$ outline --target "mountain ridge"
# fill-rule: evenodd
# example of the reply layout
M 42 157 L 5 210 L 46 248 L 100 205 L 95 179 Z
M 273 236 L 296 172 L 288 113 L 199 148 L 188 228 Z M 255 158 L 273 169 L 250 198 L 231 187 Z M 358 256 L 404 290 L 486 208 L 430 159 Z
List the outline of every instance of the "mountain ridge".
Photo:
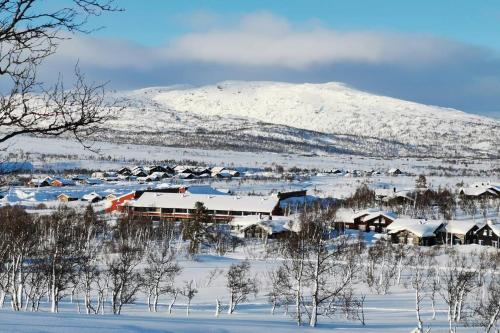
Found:
M 302 146 L 298 151 L 324 153 L 332 151 L 345 151 L 357 154 L 379 156 L 468 156 L 486 158 L 500 156 L 498 144 L 500 140 L 500 121 L 450 108 L 431 106 L 356 90 L 341 83 L 333 82 L 318 84 L 300 84 L 266 81 L 225 81 L 217 84 L 198 87 L 179 86 L 171 87 L 155 87 L 115 92 L 113 96 L 126 98 L 131 105 L 109 127 L 116 132 L 131 132 L 131 137 L 142 140 L 134 132 L 163 134 L 163 141 L 150 138 L 156 144 L 191 146 L 187 142 L 169 137 L 183 132 L 189 140 L 200 141 L 204 137 L 220 140 L 233 141 L 230 146 L 238 146 L 237 141 L 254 136 L 260 140 L 278 139 L 284 142 L 294 142 Z M 371 141 L 364 151 L 362 142 Z M 283 145 L 276 151 L 287 150 Z M 296 148 L 291 147 L 290 151 L 297 152 Z M 123 134 L 120 139 L 127 140 Z M 239 149 L 246 149 L 244 144 Z

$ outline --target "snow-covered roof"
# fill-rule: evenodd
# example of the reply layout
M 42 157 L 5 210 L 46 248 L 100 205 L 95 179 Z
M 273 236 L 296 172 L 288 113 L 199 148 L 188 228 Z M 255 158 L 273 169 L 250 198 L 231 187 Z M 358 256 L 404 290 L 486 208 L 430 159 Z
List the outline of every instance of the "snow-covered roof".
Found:
M 81 199 L 84 201 L 91 201 L 97 198 L 98 200 L 102 199 L 102 196 L 95 192 L 93 192 L 83 195 Z
M 236 217 L 231 221 L 229 223 L 230 226 L 235 227 L 242 233 L 247 229 L 253 226 L 257 225 L 266 231 L 270 235 L 275 233 L 279 233 L 285 231 L 297 231 L 295 225 L 290 218 L 281 216 L 269 216 L 261 217 L 255 215 L 249 216 Z
M 354 210 L 352 209 L 344 208 L 340 208 L 336 211 L 335 216 L 335 221 L 348 223 L 352 223 L 355 221 L 353 220 Z
M 474 221 L 466 220 L 450 220 L 445 226 L 445 231 L 449 233 L 455 234 L 459 234 L 463 235 L 465 234 L 475 227 L 478 224 Z
M 479 196 L 485 194 L 489 194 L 496 195 L 496 192 L 488 187 L 484 186 L 486 187 L 470 187 L 462 188 L 460 191 L 460 193 L 462 193 L 466 195 L 467 196 Z
M 212 173 L 217 173 L 221 172 L 227 168 L 223 167 L 219 166 L 220 167 L 212 167 L 211 170 Z
M 218 189 L 212 187 L 208 185 L 190 185 L 187 189 L 186 193 L 187 192 L 193 194 L 217 195 L 227 195 L 230 194 L 226 191 L 222 191 Z
M 130 205 L 134 207 L 147 207 L 168 208 L 193 209 L 196 202 L 202 202 L 208 210 L 237 211 L 241 211 L 259 213 L 271 213 L 278 204 L 279 200 L 277 196 L 269 196 L 265 197 L 255 196 L 240 196 L 218 195 L 211 195 L 187 193 L 163 193 L 145 192 L 141 197 Z
M 367 215 L 364 218 L 363 216 L 363 221 L 367 221 L 372 219 L 377 218 L 381 216 L 393 221 L 397 218 L 397 216 L 394 212 L 382 211 L 378 211 L 376 212 L 372 212 Z
M 420 237 L 430 237 L 435 236 L 435 231 L 444 223 L 439 220 L 428 220 L 418 219 L 404 218 L 400 218 L 393 221 L 387 228 L 389 234 L 396 233 L 400 231 L 406 230 Z

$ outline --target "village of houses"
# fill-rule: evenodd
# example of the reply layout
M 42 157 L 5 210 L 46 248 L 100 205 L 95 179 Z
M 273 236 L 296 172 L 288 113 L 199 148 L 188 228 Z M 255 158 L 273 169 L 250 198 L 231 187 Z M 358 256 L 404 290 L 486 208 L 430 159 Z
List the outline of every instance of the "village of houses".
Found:
M 85 175 L 20 175 L 0 193 L 1 205 L 20 205 L 32 214 L 47 214 L 60 205 L 83 207 L 89 204 L 108 221 L 115 221 L 121 214 L 131 214 L 148 218 L 154 222 L 165 220 L 182 222 L 189 219 L 197 202 L 201 202 L 215 221 L 227 224 L 233 237 L 266 240 L 283 237 L 297 231 L 297 219 L 306 206 L 315 201 L 327 200 L 336 202 L 338 208 L 331 226 L 333 234 L 364 233 L 370 241 L 385 237 L 395 243 L 427 246 L 476 244 L 500 249 L 500 184 L 485 179 L 451 189 L 456 206 L 452 217 L 445 218 L 437 214 L 427 214 L 409 213 L 407 208 L 416 206 L 416 198 L 433 188 L 415 188 L 414 182 L 418 175 L 406 173 L 397 168 L 365 171 L 333 169 L 323 170 L 314 174 L 314 178 L 319 180 L 332 179 L 325 186 L 334 188 L 337 180 L 349 179 L 344 185 L 344 192 L 352 193 L 367 180 L 375 200 L 366 206 L 348 205 L 349 197 L 344 195 L 340 198 L 322 193 L 317 190 L 317 184 L 311 180 L 311 174 L 298 170 L 252 170 L 239 168 L 188 166 L 183 165 L 173 166 L 146 166 L 122 167 L 114 171 L 100 171 Z M 375 178 L 385 180 L 378 183 L 369 180 Z M 460 203 L 465 202 L 470 209 L 464 209 Z

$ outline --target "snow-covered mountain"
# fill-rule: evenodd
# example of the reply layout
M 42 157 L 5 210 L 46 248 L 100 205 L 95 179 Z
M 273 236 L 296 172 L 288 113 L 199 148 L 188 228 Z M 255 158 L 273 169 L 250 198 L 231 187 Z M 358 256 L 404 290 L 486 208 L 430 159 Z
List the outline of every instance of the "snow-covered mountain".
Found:
M 356 90 L 339 83 L 311 84 L 298 84 L 271 82 L 249 82 L 229 81 L 197 88 L 181 87 L 151 88 L 115 93 L 115 97 L 123 97 L 129 100 L 130 106 L 121 112 L 118 118 L 110 124 L 107 140 L 177 146 L 257 151 L 261 150 L 319 154 L 335 152 L 345 152 L 376 156 L 423 156 L 450 157 L 467 156 L 497 158 L 500 154 L 500 121 L 451 109 L 425 105 L 372 94 Z

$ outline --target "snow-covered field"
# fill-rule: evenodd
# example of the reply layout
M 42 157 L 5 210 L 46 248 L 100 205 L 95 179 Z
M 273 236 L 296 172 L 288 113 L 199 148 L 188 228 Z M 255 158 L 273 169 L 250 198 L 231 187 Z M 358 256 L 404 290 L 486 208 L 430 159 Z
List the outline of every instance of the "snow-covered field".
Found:
M 398 168 L 405 172 L 418 174 L 434 172 L 438 174 L 467 174 L 483 172 L 498 178 L 498 171 L 500 167 L 500 159 L 485 159 L 467 158 L 457 159 L 435 158 L 383 158 L 344 154 L 317 155 L 313 154 L 275 153 L 263 151 L 259 153 L 223 150 L 213 150 L 130 144 L 117 144 L 99 141 L 94 142 L 92 148 L 98 150 L 99 154 L 84 149 L 81 144 L 72 140 L 60 138 L 40 138 L 20 136 L 9 141 L 7 153 L 22 154 L 21 160 L 28 159 L 41 169 L 57 170 L 75 168 L 86 168 L 90 170 L 107 170 L 133 164 L 146 164 L 164 161 L 174 161 L 181 162 L 186 160 L 193 161 L 208 165 L 232 167 L 257 168 L 270 167 L 281 165 L 286 168 L 294 167 L 323 170 L 340 169 L 350 170 L 354 169 L 367 171 L 372 169 L 386 171 L 391 168 Z
M 105 315 L 85 315 L 82 305 L 82 313 L 78 314 L 76 298 L 72 304 L 68 296 L 61 304 L 61 312 L 57 314 L 49 313 L 49 304 L 43 303 L 39 313 L 11 311 L 6 303 L 4 309 L 0 310 L 0 332 L 72 332 L 76 333 L 105 332 L 184 332 L 188 333 L 217 332 L 258 332 L 265 330 L 281 333 L 288 332 L 410 332 L 416 327 L 414 292 L 404 288 L 404 285 L 392 287 L 388 295 L 378 295 L 361 286 L 358 291 L 367 294 L 365 306 L 366 327 L 358 321 L 348 321 L 341 315 L 334 318 L 322 318 L 316 328 L 310 328 L 306 325 L 298 328 L 291 316 L 284 315 L 283 308 L 278 308 L 274 316 L 270 314 L 271 305 L 267 301 L 268 284 L 266 280 L 266 272 L 277 266 L 279 260 L 270 258 L 262 259 L 262 244 L 241 249 L 236 253 L 222 257 L 208 254 L 199 256 L 196 261 L 182 259 L 180 263 L 183 268 L 181 275 L 176 279 L 177 283 L 193 279 L 199 292 L 194 299 L 189 317 L 185 314 L 185 299 L 179 297 L 172 314 L 168 315 L 167 308 L 170 298 L 164 296 L 160 301 L 160 306 L 157 313 L 148 312 L 145 295 L 141 295 L 135 304 L 126 306 L 121 315 L 111 315 L 108 303 Z M 223 306 L 228 304 L 228 295 L 224 273 L 219 275 L 208 284 L 208 275 L 211 270 L 218 269 L 227 270 L 230 264 L 238 262 L 243 258 L 248 257 L 249 253 L 253 254 L 251 261 L 252 271 L 259 279 L 259 293 L 256 297 L 239 306 L 234 314 L 230 315 L 223 312 L 215 318 L 215 306 L 216 298 L 221 299 Z M 436 318 L 432 319 L 431 303 L 425 300 L 422 307 L 423 326 L 432 325 L 432 332 L 448 332 L 447 325 L 446 306 L 438 301 Z M 481 329 L 472 327 L 459 327 L 458 332 L 481 332 Z M 471 251 L 478 250 L 478 246 L 464 246 L 462 251 Z

